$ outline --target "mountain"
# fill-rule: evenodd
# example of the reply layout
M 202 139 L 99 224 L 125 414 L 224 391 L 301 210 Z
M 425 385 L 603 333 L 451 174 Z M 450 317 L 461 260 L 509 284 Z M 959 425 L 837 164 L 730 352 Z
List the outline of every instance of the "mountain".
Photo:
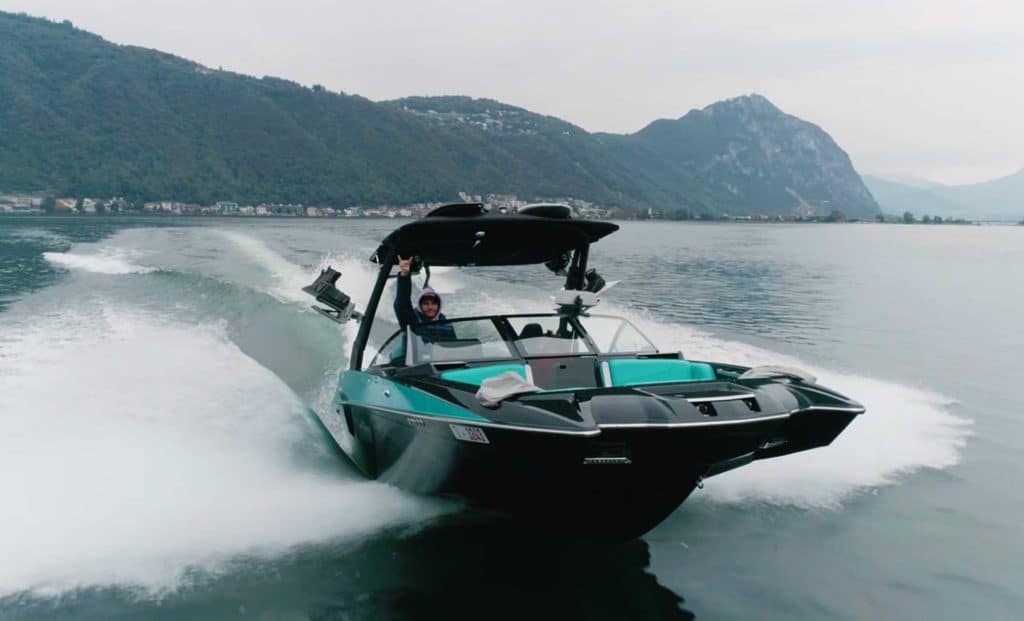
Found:
M 783 112 L 761 95 L 749 95 L 719 102 L 691 112 L 676 120 L 658 120 L 631 136 L 605 135 L 605 140 L 634 174 L 665 190 L 668 199 L 698 210 L 716 209 L 731 213 L 800 213 L 806 215 L 822 215 L 838 208 L 849 216 L 869 217 L 879 213 L 878 205 L 854 169 L 848 156 L 827 133 L 817 126 Z
M 874 175 L 875 178 L 884 181 L 889 181 L 898 183 L 905 186 L 918 189 L 926 189 L 944 187 L 945 184 L 933 181 L 925 178 L 912 175 L 899 175 L 887 174 L 885 175 Z
M 761 96 L 742 97 L 713 105 L 673 121 L 658 121 L 632 135 L 592 134 L 570 123 L 495 101 L 458 97 L 411 98 L 381 103 L 271 77 L 257 78 L 214 69 L 158 51 L 113 44 L 69 24 L 0 12 L 0 190 L 44 190 L 71 196 L 125 196 L 135 201 L 168 199 L 206 203 L 223 200 L 345 205 L 454 200 L 459 191 L 513 193 L 528 199 L 574 197 L 636 211 L 745 214 L 825 213 L 836 207 L 853 216 L 872 214 L 878 209 L 842 151 L 820 128 L 783 113 Z
M 911 185 L 896 181 L 868 175 L 863 175 L 864 182 L 880 205 L 884 212 L 893 215 L 899 215 L 908 211 L 918 216 L 929 215 L 964 217 L 962 206 L 939 193 L 944 186 L 937 184 L 926 187 Z
M 1011 175 L 982 183 L 948 186 L 941 190 L 942 195 L 972 210 L 980 218 L 1014 219 L 1018 220 L 1024 217 L 1024 169 Z
M 868 176 L 863 177 L 865 182 L 886 213 L 897 214 L 909 211 L 918 215 L 923 214 L 958 217 L 971 219 L 1018 220 L 1024 216 L 1024 169 L 1012 175 L 982 183 L 959 185 L 943 185 L 937 184 L 927 187 L 913 187 L 895 181 Z
M 0 187 L 22 189 L 49 188 L 58 193 L 209 202 L 219 200 L 352 204 L 454 199 L 460 190 L 520 193 L 524 195 L 574 195 L 620 205 L 638 189 L 596 158 L 573 159 L 574 136 L 532 141 L 528 158 L 497 145 L 488 133 L 471 126 L 436 126 L 406 112 L 359 97 L 306 88 L 278 78 L 257 78 L 215 70 L 157 51 L 115 45 L 66 24 L 0 13 Z

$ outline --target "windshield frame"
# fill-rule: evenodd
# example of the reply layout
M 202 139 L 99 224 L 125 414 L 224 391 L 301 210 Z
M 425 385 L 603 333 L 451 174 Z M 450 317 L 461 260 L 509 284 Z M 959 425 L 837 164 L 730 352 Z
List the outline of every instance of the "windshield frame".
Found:
M 624 326 L 629 326 L 651 346 L 652 351 L 634 350 L 636 351 L 603 351 L 596 343 L 586 328 L 585 322 L 580 322 L 576 319 L 577 323 L 583 328 L 583 331 L 592 344 L 593 348 L 601 355 L 607 356 L 624 355 L 649 355 L 661 353 L 656 344 L 641 330 L 634 324 L 626 318 L 614 315 L 594 313 L 589 313 L 581 316 L 588 318 L 592 317 L 597 318 L 617 320 L 621 322 L 616 331 L 616 335 L 612 338 L 612 345 L 617 340 Z

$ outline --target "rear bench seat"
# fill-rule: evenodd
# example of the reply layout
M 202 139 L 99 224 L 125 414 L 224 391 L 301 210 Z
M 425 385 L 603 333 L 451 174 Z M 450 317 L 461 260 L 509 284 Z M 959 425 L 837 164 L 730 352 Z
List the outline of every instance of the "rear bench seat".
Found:
M 709 364 L 675 359 L 624 359 L 610 359 L 601 363 L 602 377 L 605 386 L 621 387 L 648 384 L 708 381 L 717 379 L 713 369 Z

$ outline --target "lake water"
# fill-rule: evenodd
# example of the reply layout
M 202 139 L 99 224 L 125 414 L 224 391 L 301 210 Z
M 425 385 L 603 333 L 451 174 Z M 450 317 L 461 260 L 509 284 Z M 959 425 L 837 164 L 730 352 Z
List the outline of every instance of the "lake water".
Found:
M 818 618 L 1015 619 L 1024 616 L 1024 400 L 1020 393 L 1024 368 L 1024 227 L 631 223 L 593 249 L 592 264 L 618 285 L 607 297 L 607 310 L 630 316 L 663 350 L 682 350 L 693 359 L 801 366 L 869 408 L 832 447 L 761 463 L 711 479 L 666 521 L 639 541 L 610 546 L 576 543 L 520 528 L 504 518 L 364 480 L 339 458 L 310 424 L 309 412 L 325 406 L 353 334 L 317 316 L 301 291 L 326 258 L 343 272 L 341 288 L 363 300 L 375 275 L 365 257 L 399 221 L 32 218 L 4 217 L 0 227 L 0 618 L 163 619 L 224 618 L 289 619 L 627 619 Z M 433 274 L 449 315 L 518 309 L 545 310 L 560 282 L 542 269 L 446 270 Z

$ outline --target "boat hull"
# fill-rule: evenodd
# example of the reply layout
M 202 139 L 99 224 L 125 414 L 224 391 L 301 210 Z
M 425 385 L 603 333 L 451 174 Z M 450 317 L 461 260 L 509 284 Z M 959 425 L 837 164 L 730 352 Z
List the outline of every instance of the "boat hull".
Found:
M 339 410 L 351 418 L 354 435 L 338 442 L 368 476 L 416 493 L 448 496 L 511 513 L 544 525 L 562 526 L 572 524 L 576 536 L 609 541 L 628 540 L 649 531 L 681 505 L 715 463 L 756 452 L 780 432 L 786 418 L 752 420 L 739 424 L 675 427 L 656 426 L 600 429 L 592 433 L 552 433 L 520 429 L 505 429 L 438 420 L 370 407 L 347 405 Z M 347 425 L 331 425 L 347 433 Z

